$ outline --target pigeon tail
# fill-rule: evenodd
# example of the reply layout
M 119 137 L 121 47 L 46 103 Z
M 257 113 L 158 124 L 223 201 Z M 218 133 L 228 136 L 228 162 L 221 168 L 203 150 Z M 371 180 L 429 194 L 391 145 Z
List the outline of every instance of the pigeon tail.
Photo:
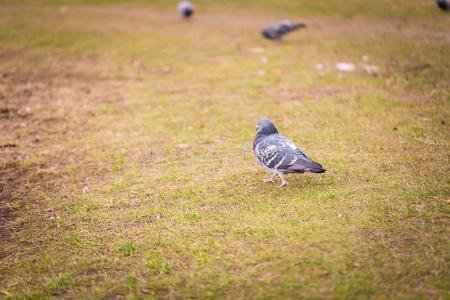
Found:
M 302 23 L 294 23 L 292 26 L 292 30 L 300 29 L 301 28 L 305 28 L 306 26 L 306 24 Z
M 315 173 L 325 173 L 326 171 L 327 170 L 320 167 L 316 167 L 318 168 L 312 168 L 304 170 L 310 172 Z
M 306 172 L 319 173 L 323 173 L 327 170 L 323 168 L 321 164 L 318 163 L 311 160 L 307 161 L 308 160 L 301 160 L 288 167 L 288 170 L 294 172 L 299 172 L 301 173 Z

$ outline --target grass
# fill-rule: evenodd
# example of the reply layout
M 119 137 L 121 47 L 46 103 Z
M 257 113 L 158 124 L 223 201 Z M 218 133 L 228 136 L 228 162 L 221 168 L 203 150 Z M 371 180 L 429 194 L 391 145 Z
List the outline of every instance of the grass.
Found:
M 447 299 L 450 293 L 449 254 L 449 84 L 450 72 L 448 27 L 450 19 L 427 1 L 413 1 L 401 6 L 389 1 L 354 1 L 348 3 L 311 1 L 301 6 L 290 1 L 248 1 L 241 8 L 232 0 L 223 10 L 218 2 L 203 1 L 204 9 L 190 22 L 181 22 L 173 11 L 173 3 L 112 2 L 6 1 L 0 12 L 0 50 L 1 104 L 13 111 L 0 121 L 2 131 L 1 144 L 16 143 L 16 148 L 2 148 L 2 185 L 0 263 L 0 291 L 6 299 L 76 298 L 81 299 L 223 298 L 228 299 L 358 298 Z M 258 166 L 250 152 L 256 122 L 262 115 L 270 118 L 309 155 L 320 162 L 329 170 L 323 175 L 289 176 L 287 189 L 260 182 L 267 174 Z M 308 30 L 293 33 L 281 43 L 270 43 L 257 35 L 261 27 L 279 18 L 303 19 L 310 24 Z M 353 62 L 358 70 L 349 74 L 338 73 L 334 64 L 341 61 Z M 379 66 L 377 77 L 363 71 L 366 63 Z

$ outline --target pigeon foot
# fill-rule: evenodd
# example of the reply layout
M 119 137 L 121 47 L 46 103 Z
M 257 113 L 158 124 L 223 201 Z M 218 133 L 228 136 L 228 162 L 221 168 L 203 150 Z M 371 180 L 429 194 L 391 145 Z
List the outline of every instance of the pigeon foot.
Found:
M 265 183 L 274 183 L 274 180 L 276 176 L 276 174 L 274 174 L 268 179 L 264 180 Z
M 280 186 L 281 187 L 283 187 L 288 185 L 288 183 L 284 178 L 284 176 L 280 174 L 279 176 L 280 176 L 282 182 Z

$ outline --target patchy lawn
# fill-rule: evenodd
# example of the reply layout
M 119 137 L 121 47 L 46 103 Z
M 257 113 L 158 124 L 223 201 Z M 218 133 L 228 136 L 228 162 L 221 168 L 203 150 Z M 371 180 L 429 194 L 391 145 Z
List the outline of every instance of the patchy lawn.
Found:
M 15 299 L 68 298 L 80 299 L 195 298 L 257 299 L 292 298 L 360 298 L 447 299 L 450 295 L 450 180 L 449 173 L 450 134 L 450 16 L 437 9 L 432 1 L 418 0 L 399 5 L 390 1 L 334 0 L 325 6 L 319 1 L 309 1 L 303 5 L 288 1 L 248 1 L 245 5 L 230 0 L 223 9 L 218 2 L 203 1 L 193 21 L 180 21 L 173 8 L 174 2 L 124 4 L 120 1 L 53 1 L 1 1 L 0 14 L 0 297 Z M 266 174 L 250 153 L 256 121 L 263 116 L 270 117 L 281 130 L 328 170 L 326 174 L 290 175 L 288 188 L 261 183 Z M 307 22 L 308 28 L 291 34 L 280 44 L 261 39 L 259 29 L 273 21 L 287 18 Z M 355 71 L 344 74 L 335 69 L 338 62 L 353 63 Z

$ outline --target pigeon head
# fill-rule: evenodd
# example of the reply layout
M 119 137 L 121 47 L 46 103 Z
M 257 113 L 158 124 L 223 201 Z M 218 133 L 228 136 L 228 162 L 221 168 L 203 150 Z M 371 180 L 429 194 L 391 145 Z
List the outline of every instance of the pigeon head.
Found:
M 263 118 L 259 120 L 256 126 L 256 129 L 257 135 L 268 135 L 278 133 L 278 131 L 274 125 L 271 121 L 265 118 Z

